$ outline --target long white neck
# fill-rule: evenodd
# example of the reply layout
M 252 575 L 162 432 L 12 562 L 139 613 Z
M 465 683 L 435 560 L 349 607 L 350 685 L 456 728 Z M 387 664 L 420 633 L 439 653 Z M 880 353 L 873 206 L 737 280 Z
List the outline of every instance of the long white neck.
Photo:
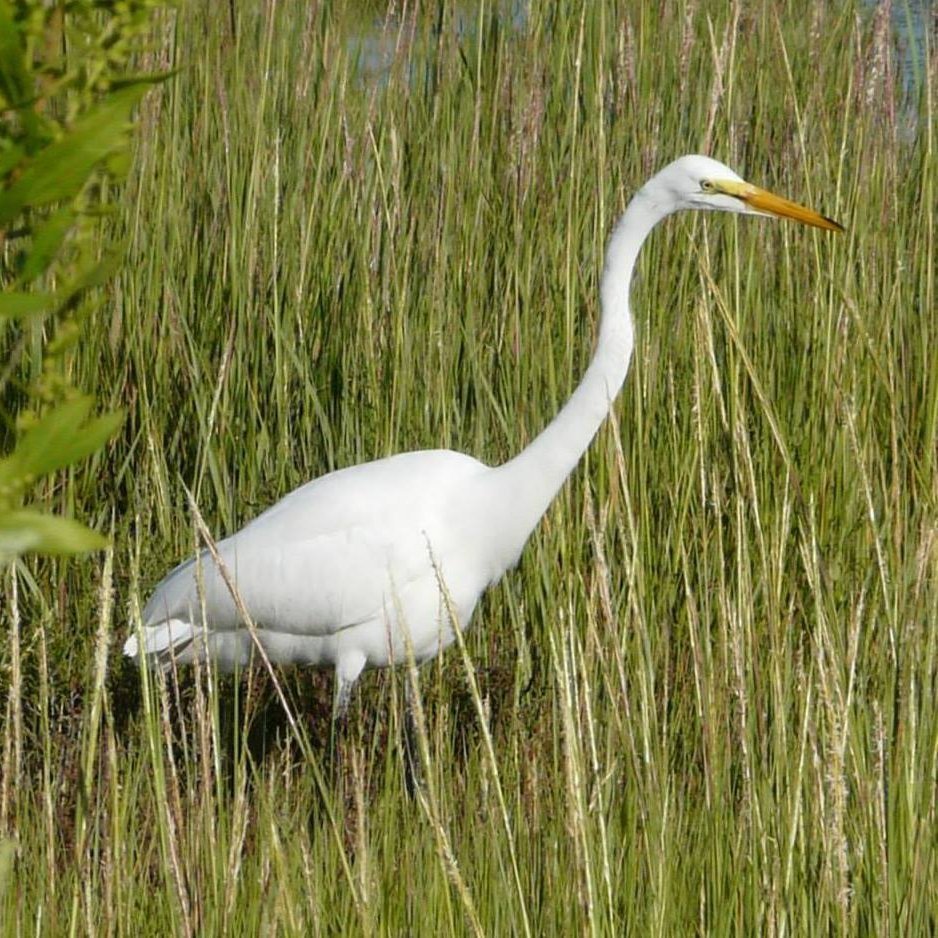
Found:
M 629 299 L 630 286 L 638 253 L 649 232 L 665 214 L 643 190 L 637 194 L 616 226 L 608 244 L 601 284 L 602 315 L 595 354 L 581 382 L 557 416 L 519 455 L 493 471 L 491 492 L 503 512 L 498 524 L 506 554 L 505 564 L 513 563 L 531 532 L 585 451 L 607 414 L 626 377 L 633 349 L 633 330 Z

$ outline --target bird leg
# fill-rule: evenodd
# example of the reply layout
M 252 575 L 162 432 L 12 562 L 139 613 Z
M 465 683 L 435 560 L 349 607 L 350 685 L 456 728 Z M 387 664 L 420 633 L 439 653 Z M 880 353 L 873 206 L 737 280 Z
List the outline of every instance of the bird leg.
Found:
M 333 717 L 334 724 L 344 720 L 353 688 L 366 662 L 365 655 L 360 651 L 354 650 L 342 654 L 336 663 L 335 672 L 335 695 Z
M 337 669 L 335 679 L 335 693 L 334 697 L 333 724 L 343 724 L 346 720 L 348 708 L 355 682 L 344 680 Z

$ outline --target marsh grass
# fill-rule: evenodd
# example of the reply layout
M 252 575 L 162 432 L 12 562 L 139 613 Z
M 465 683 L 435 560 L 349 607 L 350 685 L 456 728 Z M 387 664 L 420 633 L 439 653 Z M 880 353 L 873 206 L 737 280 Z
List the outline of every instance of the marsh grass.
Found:
M 129 414 L 122 438 L 46 494 L 112 534 L 112 551 L 80 561 L 27 561 L 4 573 L 0 914 L 4 934 L 928 934 L 936 923 L 936 781 L 938 774 L 936 231 L 934 22 L 927 23 L 909 98 L 885 14 L 850 5 L 686 3 L 591 4 L 512 17 L 496 4 L 400 8 L 386 20 L 293 1 L 242 8 L 196 3 L 181 9 L 160 53 L 180 74 L 144 104 L 138 150 L 121 220 L 131 259 L 73 361 L 76 382 Z M 497 463 L 540 431 L 579 379 L 592 348 L 604 238 L 631 193 L 655 169 L 682 152 L 705 151 L 846 223 L 842 238 L 782 224 L 695 217 L 670 221 L 646 246 L 634 298 L 639 337 L 632 372 L 610 420 L 532 538 L 519 567 L 485 598 L 464 641 L 430 665 L 365 675 L 343 731 L 331 737 L 329 676 L 289 671 L 227 679 L 202 671 L 163 681 L 119 659 L 119 647 L 154 582 L 200 541 L 186 488 L 214 533 L 231 531 L 306 478 L 406 448 L 451 447 Z

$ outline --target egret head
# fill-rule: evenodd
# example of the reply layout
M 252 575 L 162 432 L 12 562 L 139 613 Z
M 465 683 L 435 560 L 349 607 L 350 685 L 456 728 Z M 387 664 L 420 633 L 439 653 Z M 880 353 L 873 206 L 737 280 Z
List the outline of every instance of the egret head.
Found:
M 646 184 L 645 192 L 658 205 L 672 211 L 684 209 L 724 211 L 742 214 L 789 218 L 802 223 L 833 231 L 843 231 L 842 226 L 819 213 L 748 183 L 727 166 L 713 159 L 698 154 L 679 158 L 666 167 Z

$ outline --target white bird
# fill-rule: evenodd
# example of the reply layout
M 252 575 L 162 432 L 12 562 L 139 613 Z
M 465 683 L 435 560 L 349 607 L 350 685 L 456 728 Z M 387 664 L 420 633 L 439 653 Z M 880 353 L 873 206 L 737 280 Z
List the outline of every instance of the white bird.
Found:
M 723 163 L 694 154 L 674 161 L 641 187 L 615 227 L 608 244 L 601 284 L 601 320 L 595 354 L 580 384 L 554 420 L 514 459 L 493 468 L 467 455 L 447 450 L 409 452 L 332 472 L 299 487 L 233 535 L 217 544 L 218 555 L 256 627 L 255 634 L 271 662 L 334 667 L 336 678 L 336 711 L 344 711 L 352 686 L 364 668 L 432 658 L 455 639 L 454 628 L 465 628 L 482 593 L 516 563 L 530 534 L 594 437 L 626 377 L 634 344 L 628 292 L 639 249 L 655 225 L 674 212 L 687 209 L 786 217 L 825 229 L 843 230 L 836 222 L 745 182 Z M 220 569 L 205 552 L 175 568 L 155 589 L 144 610 L 142 627 L 127 639 L 123 652 L 133 658 L 143 653 L 151 667 L 211 658 L 224 671 L 252 663 L 253 640 Z

